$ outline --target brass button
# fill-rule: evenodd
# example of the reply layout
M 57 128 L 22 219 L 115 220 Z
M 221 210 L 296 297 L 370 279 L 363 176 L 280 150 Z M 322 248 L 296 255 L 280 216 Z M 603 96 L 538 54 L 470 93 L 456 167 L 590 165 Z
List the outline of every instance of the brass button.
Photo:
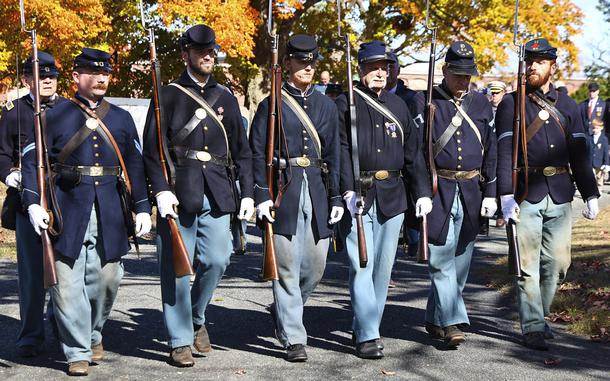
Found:
M 92 145 L 95 147 L 93 148 L 97 148 L 100 146 L 97 144 Z
M 97 163 L 96 161 L 95 166 L 100 166 L 100 163 Z
M 381 151 L 381 149 L 377 149 L 377 152 L 380 153 Z
M 206 130 L 207 132 L 208 128 L 207 126 L 206 126 L 204 126 L 204 130 Z
M 458 160 L 462 160 L 462 156 L 458 156 Z
M 92 140 L 97 140 L 97 136 L 94 135 L 92 138 L 94 139 Z
M 99 153 L 96 152 L 94 155 L 95 157 L 99 157 L 100 156 Z
M 463 148 L 459 147 L 456 149 L 461 152 L 463 150 L 461 149 Z
M 206 167 L 206 165 L 201 166 L 205 169 Z
M 554 148 L 554 144 L 550 144 L 550 148 Z
M 207 145 L 203 147 L 205 148 L 203 149 L 208 150 L 208 146 Z
M 306 109 L 309 107 L 306 105 L 304 105 L 303 108 Z
M 376 124 L 375 127 L 378 128 L 380 127 L 379 124 Z
M 545 120 L 545 124 L 549 124 L 549 123 L 548 119 L 546 122 Z
M 96 186 L 100 184 L 99 181 L 95 181 L 94 183 Z
M 308 149 L 308 146 L 304 146 L 304 149 Z
M 462 167 L 462 166 L 458 164 L 457 167 L 457 169 L 461 169 Z
M 461 133 L 462 132 L 458 131 L 457 130 L 456 135 L 461 135 Z
M 457 143 L 460 144 L 461 142 L 461 140 L 459 139 L 457 139 Z
M 306 132 L 305 128 L 304 130 L 301 131 L 305 134 Z
M 303 138 L 305 142 L 306 141 L 309 139 L 306 137 Z

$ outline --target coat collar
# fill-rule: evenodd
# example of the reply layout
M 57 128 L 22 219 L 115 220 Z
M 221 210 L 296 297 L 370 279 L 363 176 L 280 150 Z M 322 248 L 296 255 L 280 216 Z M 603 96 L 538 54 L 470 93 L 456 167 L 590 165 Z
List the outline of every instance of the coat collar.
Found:
M 312 95 L 315 90 L 315 86 L 311 85 L 307 88 L 305 92 L 303 92 L 299 89 L 291 85 L 287 82 L 283 82 L 282 88 L 286 91 L 292 96 L 295 97 L 308 97 Z
M 193 80 L 189 74 L 186 69 L 185 69 L 180 76 L 174 82 L 183 86 L 194 88 L 198 90 L 202 88 Z M 216 87 L 217 83 L 212 75 L 210 75 L 209 79 L 203 87 L 204 90 L 211 87 Z

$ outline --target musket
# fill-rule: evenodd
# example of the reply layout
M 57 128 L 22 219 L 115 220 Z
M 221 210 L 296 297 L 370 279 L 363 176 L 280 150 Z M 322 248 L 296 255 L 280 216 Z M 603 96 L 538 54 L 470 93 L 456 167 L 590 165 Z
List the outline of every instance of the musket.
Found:
M 434 87 L 434 81 L 436 53 L 437 27 L 431 27 L 429 23 L 429 0 L 426 3 L 426 23 L 425 28 L 431 32 L 431 37 L 427 85 L 425 111 L 424 112 L 424 129 L 423 133 L 424 143 L 424 154 L 429 173 L 431 178 L 432 192 L 433 197 L 437 193 L 438 183 L 436 168 L 433 151 L 433 146 L 432 135 L 434 124 L 434 118 L 436 107 L 432 101 L 432 95 Z M 427 216 L 423 215 L 420 219 L 420 231 L 418 257 L 418 263 L 427 263 L 429 259 L 428 242 L 428 229 Z
M 33 72 L 33 89 L 32 89 L 34 100 L 34 126 L 36 153 L 36 173 L 38 185 L 39 199 L 39 205 L 50 215 L 50 221 L 46 221 L 51 228 L 53 221 L 53 213 L 48 207 L 47 192 L 45 152 L 44 137 L 45 132 L 42 127 L 41 112 L 39 64 L 37 42 L 37 36 L 36 29 L 27 30 L 25 20 L 24 1 L 20 0 L 20 8 L 21 28 L 23 32 L 30 33 L 32 42 Z M 50 288 L 58 283 L 55 265 L 55 258 L 53 246 L 49 231 L 45 229 L 41 231 L 41 239 L 43 251 L 43 266 L 44 288 Z
M 354 184 L 356 196 L 356 211 L 355 215 L 357 231 L 358 242 L 359 264 L 361 268 L 366 268 L 368 261 L 368 257 L 363 219 L 361 211 L 364 207 L 365 203 L 360 176 L 359 154 L 358 150 L 357 131 L 357 120 L 356 107 L 353 88 L 350 38 L 349 33 L 342 34 L 341 29 L 341 0 L 337 0 L 338 24 L 338 37 L 344 39 L 345 45 L 347 68 L 347 81 L 350 122 L 351 151 L 352 167 L 354 178 Z
M 525 118 L 525 49 L 523 44 L 517 42 L 518 26 L 518 17 L 519 1 L 517 0 L 516 5 L 514 24 L 514 33 L 513 44 L 518 47 L 519 59 L 517 77 L 517 89 L 514 109 L 514 113 L 512 133 L 512 191 L 516 201 L 519 203 L 524 200 L 527 195 L 528 189 L 528 169 L 527 148 Z M 516 222 L 511 218 L 506 225 L 509 252 L 508 261 L 509 267 L 509 274 L 521 277 L 521 267 Z M 519 145 L 521 145 L 523 160 L 523 164 L 524 188 L 522 194 L 517 195 L 518 188 L 519 164 Z
M 166 156 L 167 152 L 163 137 L 163 127 L 161 92 L 159 88 L 161 82 L 160 65 L 156 51 L 154 27 L 149 27 L 148 32 L 152 82 L 153 88 L 153 101 L 156 125 L 158 150 L 161 167 L 163 171 L 164 176 L 170 187 L 173 186 L 167 166 Z M 174 218 L 167 216 L 167 221 L 169 228 L 171 240 L 173 266 L 176 277 L 180 277 L 194 274 L 187 250 L 178 226 Z M 142 0 L 139 1 L 142 25 L 146 31 L 144 9 Z
M 267 31 L 271 41 L 271 66 L 269 106 L 267 125 L 266 148 L 265 156 L 266 166 L 266 178 L 270 200 L 275 200 L 274 184 L 275 174 L 275 170 L 273 161 L 276 142 L 276 135 L 281 134 L 281 68 L 278 62 L 279 56 L 278 50 L 279 36 L 272 30 L 273 22 L 273 1 L 269 0 L 267 27 Z M 264 219 L 262 222 L 264 226 L 264 237 L 263 280 L 278 280 L 279 278 L 274 242 L 273 241 L 273 227 L 270 221 Z

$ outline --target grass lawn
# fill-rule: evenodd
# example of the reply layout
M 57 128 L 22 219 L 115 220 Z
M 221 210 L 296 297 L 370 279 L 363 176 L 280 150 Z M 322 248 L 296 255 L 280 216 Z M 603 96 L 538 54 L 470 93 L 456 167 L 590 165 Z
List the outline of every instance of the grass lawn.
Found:
M 610 208 L 606 208 L 598 215 L 597 219 L 593 221 L 581 219 L 574 225 L 572 239 L 572 265 L 569 270 L 565 282 L 560 286 L 551 309 L 552 313 L 549 317 L 550 321 L 566 324 L 569 331 L 574 333 L 591 337 L 592 340 L 610 342 Z M 489 286 L 494 287 L 505 293 L 514 293 L 514 285 L 512 277 L 507 274 L 507 258 L 503 257 L 487 269 L 489 281 Z
M 15 234 L 14 231 L 6 229 L 0 227 L 0 259 L 5 259 L 16 260 Z M 4 184 L 0 182 L 0 205 L 3 204 L 6 193 L 7 188 Z

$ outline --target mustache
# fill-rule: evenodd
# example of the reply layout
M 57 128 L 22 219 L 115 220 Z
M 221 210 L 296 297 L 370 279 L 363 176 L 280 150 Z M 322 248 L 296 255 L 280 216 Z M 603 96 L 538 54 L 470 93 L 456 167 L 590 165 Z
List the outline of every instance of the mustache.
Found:
M 108 87 L 108 85 L 97 85 L 93 87 L 93 89 L 100 90 L 106 90 Z

